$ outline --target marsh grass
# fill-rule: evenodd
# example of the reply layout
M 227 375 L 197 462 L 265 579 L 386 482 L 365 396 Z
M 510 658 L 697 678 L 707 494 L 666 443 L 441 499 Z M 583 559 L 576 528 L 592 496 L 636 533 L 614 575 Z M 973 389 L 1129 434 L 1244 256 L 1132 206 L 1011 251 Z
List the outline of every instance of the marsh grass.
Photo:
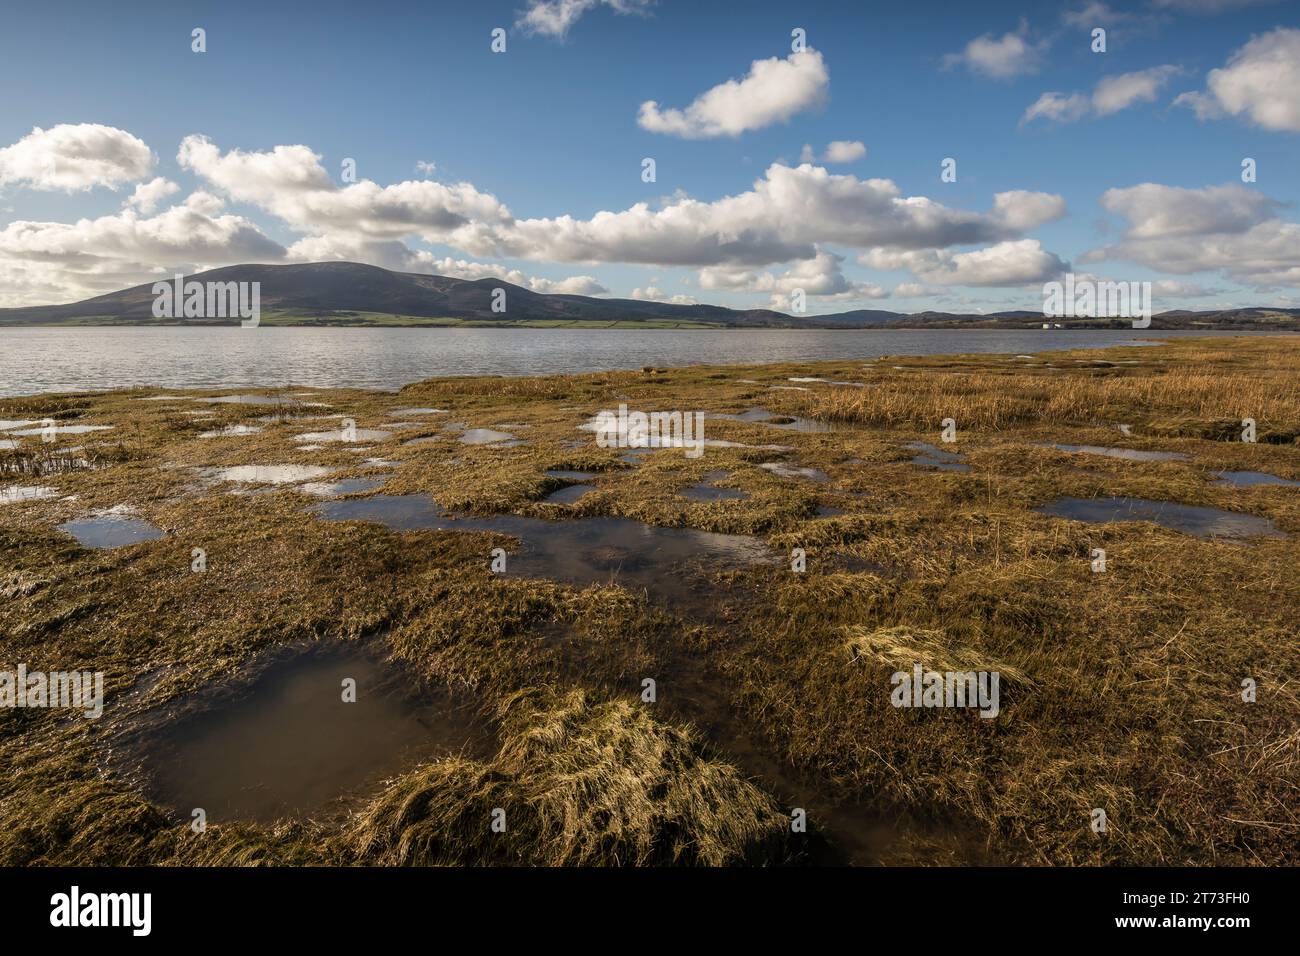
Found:
M 197 439 L 197 432 L 277 414 L 267 407 L 138 401 L 141 391 L 0 400 L 0 416 L 114 424 L 93 470 L 20 470 L 57 490 L 54 499 L 0 505 L 0 667 L 104 670 L 108 705 L 99 723 L 48 711 L 0 710 L 0 864 L 777 864 L 807 860 L 812 838 L 788 832 L 791 808 L 805 807 L 813 830 L 855 863 L 1295 864 L 1299 807 L 1300 497 L 1290 488 L 1231 489 L 1214 484 L 1216 470 L 1259 470 L 1300 479 L 1300 344 L 1291 337 L 1254 337 L 1039 355 L 1031 361 L 989 356 L 628 372 L 526 379 L 462 378 L 415 383 L 396 394 L 321 390 L 317 399 L 366 428 L 380 428 L 395 408 L 430 405 L 451 410 L 358 452 L 338 442 L 303 451 L 287 414 L 253 435 Z M 196 836 L 150 802 L 142 777 L 112 760 L 114 730 L 231 680 L 257 655 L 279 645 L 376 639 L 420 680 L 470 695 L 497 733 L 494 754 L 422 763 L 350 801 L 350 813 L 265 826 L 218 822 Z M 294 485 L 236 487 L 197 480 L 201 468 L 274 463 L 322 465 L 334 479 L 385 475 L 384 494 L 429 494 L 447 509 L 540 517 L 610 515 L 658 525 L 764 536 L 781 563 L 694 571 L 700 599 L 674 605 L 616 582 L 587 588 L 490 574 L 488 551 L 511 540 L 485 533 L 390 530 L 374 523 L 318 521 Z M 794 446 L 792 453 L 713 447 L 695 461 L 670 448 L 629 463 L 576 426 L 624 400 L 632 407 L 735 412 L 758 406 L 835 423 L 834 432 L 804 435 L 743 421 L 709 420 L 709 438 Z M 1268 516 L 1290 537 L 1243 543 L 1207 541 L 1138 521 L 1095 526 L 1043 516 L 1032 509 L 1061 496 L 1140 496 Z M 1000 715 L 893 709 L 888 674 L 914 658 L 929 669 L 997 669 L 1006 676 Z M 95 509 L 128 503 L 167 537 L 110 551 L 86 551 L 54 526 Z M 912 466 L 908 441 L 934 441 L 950 416 L 970 472 L 932 472 Z M 1137 462 L 1042 448 L 1048 441 L 1182 451 L 1187 461 Z M 595 491 L 567 510 L 543 503 L 555 468 L 593 471 Z M 527 424 L 514 448 L 458 445 L 450 424 Z M 717 469 L 749 499 L 694 503 L 679 492 Z M 782 479 L 757 466 L 772 459 L 825 470 L 827 484 Z M 768 390 L 794 376 L 867 382 L 863 389 L 812 384 L 807 392 Z M 783 560 L 795 546 L 808 550 L 809 572 L 795 575 Z M 1237 441 L 1242 417 L 1258 421 L 1259 443 Z M 1099 837 L 1089 826 L 1092 808 L 1106 809 L 1110 831 Z M 1108 572 L 1090 572 L 1091 549 L 1108 551 Z M 189 571 L 193 547 L 207 551 L 208 573 Z M 640 700 L 644 677 L 659 681 L 658 703 Z M 1241 701 L 1243 678 L 1257 681 L 1258 702 Z M 506 810 L 506 834 L 488 828 L 496 807 Z M 199 424 L 183 412 L 202 407 L 215 417 Z M 45 456 L 84 437 L 61 435 Z M 851 831 L 870 818 L 869 840 Z

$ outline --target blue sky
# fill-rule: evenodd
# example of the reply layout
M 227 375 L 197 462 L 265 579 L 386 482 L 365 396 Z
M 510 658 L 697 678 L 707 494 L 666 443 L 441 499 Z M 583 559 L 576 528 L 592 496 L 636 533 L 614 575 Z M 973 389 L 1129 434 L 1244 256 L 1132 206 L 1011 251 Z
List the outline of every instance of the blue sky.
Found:
M 71 300 L 150 279 L 150 273 L 242 262 L 348 257 L 393 267 L 477 277 L 494 271 L 539 289 L 788 308 L 792 287 L 808 291 L 807 311 L 1036 308 L 1044 280 L 1067 266 L 1078 274 L 1157 281 L 1156 308 L 1300 303 L 1300 13 L 1294 3 L 1174 0 L 1128 4 L 996 4 L 701 3 L 567 0 L 567 4 L 517 3 L 217 4 L 44 4 L 6 11 L 0 36 L 0 83 L 10 94 L 0 118 L 0 306 Z M 743 104 L 699 113 L 745 129 L 720 133 L 690 118 L 688 105 L 730 79 L 742 84 Z M 638 122 L 644 102 L 689 113 L 678 124 Z M 825 153 L 830 142 L 862 143 L 865 156 L 831 163 Z M 289 185 L 323 172 L 334 181 L 288 202 Z M 183 139 L 199 135 L 211 146 L 185 164 L 176 157 Z M 745 85 L 756 60 L 792 72 Z M 138 183 L 161 180 L 158 199 L 127 203 Z M 343 159 L 353 158 L 364 190 L 340 178 Z M 1107 28 L 1107 52 L 1090 51 L 1092 26 Z M 771 187 L 730 209 L 718 201 L 753 192 L 757 180 Z M 505 54 L 488 49 L 494 27 L 507 30 Z M 1241 182 L 1242 158 L 1257 160 L 1257 182 Z M 791 29 L 806 29 L 808 53 L 792 51 Z M 957 159 L 956 182 L 940 182 L 940 162 Z M 998 193 L 1012 193 L 1007 216 L 990 215 Z M 207 52 L 191 51 L 192 28 L 206 29 Z M 656 160 L 656 183 L 642 182 L 642 158 Z M 1048 93 L 1044 115 L 1024 121 L 1026 111 Z M 570 12 L 567 31 L 536 29 Z M 42 178 L 52 151 L 63 176 Z M 143 143 L 157 160 L 143 164 L 132 141 Z M 772 177 L 773 163 L 808 172 Z M 307 151 L 275 157 L 275 147 L 301 146 Z M 1097 84 L 1127 76 L 1104 97 Z M 646 216 L 616 218 L 640 202 Z

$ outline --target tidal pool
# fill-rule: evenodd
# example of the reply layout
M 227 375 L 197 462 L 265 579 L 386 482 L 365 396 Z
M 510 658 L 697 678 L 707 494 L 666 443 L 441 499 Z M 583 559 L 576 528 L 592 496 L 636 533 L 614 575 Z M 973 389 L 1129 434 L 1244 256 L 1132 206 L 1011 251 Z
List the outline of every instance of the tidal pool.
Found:
M 922 453 L 911 459 L 911 463 L 920 466 L 949 471 L 966 472 L 970 471 L 969 465 L 965 464 L 961 454 L 945 451 L 929 443 L 916 441 L 907 443 L 906 447 Z
M 1204 538 L 1242 539 L 1255 536 L 1286 537 L 1270 519 L 1254 515 L 1201 506 L 1190 506 L 1172 502 L 1123 497 L 1084 498 L 1064 497 L 1035 509 L 1039 513 L 1088 522 L 1103 523 L 1130 521 L 1149 521 L 1168 528 Z
M 1266 473 L 1253 471 L 1224 471 L 1217 474 L 1218 481 L 1214 484 L 1238 487 L 1277 486 L 1300 487 L 1300 481 L 1286 479 Z
M 83 547 L 95 549 L 110 549 L 164 537 L 165 533 L 148 521 L 119 514 L 103 514 L 88 518 L 59 524 L 58 528 L 72 535 Z
M 0 504 L 7 504 L 37 500 L 42 500 L 54 497 L 57 493 L 56 489 L 44 486 L 15 486 L 0 488 Z
M 460 443 L 468 445 L 496 445 L 507 446 L 521 443 L 513 434 L 488 428 L 471 428 L 463 432 L 459 438 Z
M 381 781 L 426 761 L 456 753 L 483 753 L 491 737 L 482 726 L 444 693 L 425 691 L 398 667 L 356 648 L 337 647 L 303 652 L 267 664 L 252 679 L 214 691 L 212 701 L 150 732 L 137 759 L 144 767 L 149 795 L 188 823 L 195 808 L 204 808 L 210 821 L 246 820 L 267 823 L 280 819 L 338 812 L 352 798 L 377 789 Z M 355 682 L 355 700 L 344 701 L 345 682 Z
M 547 503 L 558 504 L 572 504 L 591 492 L 598 490 L 588 485 L 580 484 L 574 484 L 559 489 L 546 496 L 543 501 Z
M 754 408 L 738 414 L 708 413 L 708 418 L 749 422 L 761 424 L 766 426 L 804 433 L 824 433 L 833 431 L 833 427 L 828 423 L 798 416 L 775 413 L 763 408 Z
M 803 479 L 818 482 L 825 482 L 829 480 L 829 476 L 823 471 L 817 468 L 800 466 L 779 462 L 760 463 L 760 467 L 780 477 L 790 479 Z
M 1049 443 L 1041 446 L 1072 453 L 1084 453 L 1137 461 L 1185 461 L 1188 456 L 1182 453 L 1153 451 L 1105 446 L 1082 445 Z
M 311 495 L 322 497 L 335 497 L 375 490 L 383 486 L 387 482 L 378 478 L 350 478 L 326 482 L 312 481 L 301 485 L 298 490 Z
M 507 575 L 551 579 L 580 586 L 616 583 L 674 601 L 689 599 L 697 586 L 707 581 L 708 572 L 721 568 L 751 565 L 772 561 L 772 552 L 762 540 L 750 536 L 713 533 L 687 528 L 660 528 L 629 519 L 601 517 L 554 521 L 511 515 L 481 517 L 448 515 L 426 495 L 381 496 L 326 502 L 311 507 L 325 520 L 361 520 L 378 522 L 397 530 L 425 529 L 494 532 L 520 539 L 518 549 L 508 548 Z
M 748 498 L 748 493 L 740 489 L 722 488 L 716 486 L 716 482 L 730 477 L 730 473 L 726 471 L 712 471 L 704 474 L 699 482 L 682 490 L 681 494 L 691 500 L 707 502 L 723 500 L 742 500 Z
M 221 481 L 240 483 L 282 484 L 300 482 L 322 477 L 330 473 L 330 469 L 320 466 L 298 465 L 287 464 L 285 465 L 245 465 L 202 470 L 205 476 Z
M 597 473 L 593 472 L 573 470 L 547 470 L 545 475 L 556 478 L 576 482 L 582 482 L 591 480 L 597 477 Z

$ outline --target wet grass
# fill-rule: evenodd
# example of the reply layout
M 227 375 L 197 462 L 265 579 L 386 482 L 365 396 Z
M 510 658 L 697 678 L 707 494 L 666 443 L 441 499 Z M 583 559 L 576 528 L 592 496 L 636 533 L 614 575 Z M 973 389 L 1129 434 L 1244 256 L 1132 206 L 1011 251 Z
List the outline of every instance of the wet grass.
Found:
M 264 421 L 266 405 L 144 399 L 150 391 L 0 400 L 0 418 L 114 425 L 106 432 L 26 438 L 0 455 L 0 483 L 54 487 L 53 499 L 0 503 L 0 669 L 104 671 L 106 711 L 98 722 L 51 710 L 0 710 L 0 864 L 779 864 L 818 861 L 875 863 L 1294 864 L 1300 828 L 1300 643 L 1300 493 L 1285 485 L 1223 486 L 1221 471 L 1257 471 L 1300 480 L 1300 339 L 1218 339 L 1038 356 L 959 356 L 518 378 L 431 379 L 391 394 L 350 390 L 265 392 L 289 413 Z M 268 824 L 215 822 L 194 834 L 112 758 L 117 734 L 236 680 L 253 659 L 280 646 L 378 642 L 412 680 L 470 699 L 496 731 L 493 753 L 423 761 L 351 801 L 346 814 Z M 641 588 L 493 574 L 490 551 L 515 542 L 490 530 L 393 530 L 373 522 L 320 520 L 302 486 L 205 482 L 203 470 L 258 464 L 325 467 L 332 483 L 384 477 L 383 495 L 429 495 L 450 512 L 557 520 L 595 516 L 762 538 L 779 556 L 804 548 L 808 568 L 691 564 L 686 599 L 664 606 Z M 695 460 L 672 448 L 624 459 L 625 449 L 600 449 L 579 424 L 617 405 L 738 415 L 756 407 L 836 428 L 779 435 L 794 452 L 711 446 Z M 1034 510 L 1060 498 L 1132 497 L 1244 512 L 1270 519 L 1286 538 L 1208 541 L 1145 521 L 1087 525 Z M 1000 714 L 893 708 L 890 675 L 916 661 L 931 669 L 996 669 L 1003 675 Z M 126 504 L 166 536 L 109 550 L 84 549 L 56 526 Z M 307 443 L 294 436 L 342 427 L 338 418 L 303 424 L 301 414 L 346 416 L 365 435 L 410 406 L 449 409 L 374 441 Z M 772 444 L 770 424 L 709 416 L 706 436 L 746 445 Z M 1182 453 L 1186 460 L 1146 461 L 1063 452 L 1050 442 Z M 722 469 L 745 500 L 695 501 L 681 494 Z M 968 473 L 911 464 L 917 440 L 963 456 Z M 568 481 L 546 472 L 589 471 L 592 491 L 565 507 L 544 500 Z M 450 425 L 511 432 L 522 446 L 464 445 Z M 826 474 L 826 482 L 783 476 L 758 466 L 775 460 Z M 262 431 L 200 439 L 199 433 L 257 423 Z M 806 809 L 810 834 L 790 832 L 794 809 Z M 1255 419 L 1258 443 L 1240 442 L 1241 418 Z M 1092 572 L 1092 549 L 1107 551 L 1106 573 Z M 1106 810 L 1107 833 L 1090 828 L 1093 808 Z M 1243 679 L 1256 682 L 1258 700 L 1242 701 Z M 940 438 L 946 418 L 955 419 L 956 442 Z M 42 464 L 82 458 L 94 468 Z M 773 390 L 796 377 L 807 391 Z

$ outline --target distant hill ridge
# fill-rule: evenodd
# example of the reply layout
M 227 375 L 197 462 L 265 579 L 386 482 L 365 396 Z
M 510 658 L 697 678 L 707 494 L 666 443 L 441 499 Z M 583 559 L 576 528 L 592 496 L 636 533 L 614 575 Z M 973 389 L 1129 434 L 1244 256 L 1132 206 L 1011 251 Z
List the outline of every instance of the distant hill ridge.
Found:
M 925 312 L 912 314 L 864 309 L 825 315 L 791 315 L 768 309 L 738 310 L 706 304 L 681 304 L 536 292 L 497 278 L 472 280 L 398 272 L 350 261 L 281 265 L 238 264 L 185 277 L 202 282 L 260 282 L 261 310 L 268 324 L 389 325 L 462 324 L 489 326 L 603 323 L 765 328 L 860 328 L 1039 327 L 1043 320 L 1039 313 L 1018 311 L 980 315 Z M 152 282 L 74 303 L 15 309 L 0 309 L 0 325 L 15 326 L 61 324 L 156 325 L 236 324 L 237 319 L 155 319 Z M 1300 330 L 1300 308 L 1200 312 L 1172 311 L 1156 315 L 1152 328 L 1202 328 Z M 1057 319 L 1067 327 L 1123 328 L 1131 325 L 1125 319 Z M 506 312 L 492 311 L 493 289 L 505 289 Z

